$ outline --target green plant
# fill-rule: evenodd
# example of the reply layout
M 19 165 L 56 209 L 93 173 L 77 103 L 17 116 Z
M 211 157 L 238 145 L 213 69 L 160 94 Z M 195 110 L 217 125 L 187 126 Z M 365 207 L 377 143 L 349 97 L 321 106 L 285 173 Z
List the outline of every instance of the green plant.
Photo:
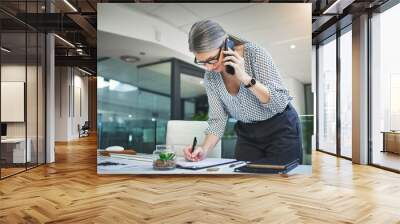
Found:
M 194 114 L 192 118 L 192 120 L 199 121 L 207 121 L 208 119 L 208 114 L 203 112 L 199 112 L 199 113 Z
M 159 155 L 159 159 L 162 161 L 166 161 L 173 160 L 175 157 L 175 153 L 171 152 L 161 152 Z

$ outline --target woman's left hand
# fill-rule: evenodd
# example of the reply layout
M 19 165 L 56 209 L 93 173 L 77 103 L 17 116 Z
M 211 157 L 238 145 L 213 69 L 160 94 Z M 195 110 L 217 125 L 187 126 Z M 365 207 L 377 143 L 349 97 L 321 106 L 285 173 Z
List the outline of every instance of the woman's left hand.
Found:
M 223 51 L 223 55 L 224 54 L 228 55 L 224 57 L 224 65 L 230 65 L 234 68 L 235 72 L 234 76 L 240 80 L 240 81 L 246 85 L 250 82 L 251 78 L 252 77 L 248 75 L 245 70 L 245 63 L 244 58 L 239 55 L 239 53 L 230 49 L 227 50 L 229 51 Z

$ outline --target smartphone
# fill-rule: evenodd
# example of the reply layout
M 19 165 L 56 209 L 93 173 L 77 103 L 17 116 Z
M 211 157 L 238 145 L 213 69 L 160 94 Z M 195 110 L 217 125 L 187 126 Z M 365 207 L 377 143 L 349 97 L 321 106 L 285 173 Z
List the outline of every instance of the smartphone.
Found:
M 233 52 L 234 50 L 234 42 L 229 39 L 228 37 L 225 42 L 224 49 L 225 52 L 226 50 L 227 52 L 228 48 L 232 50 Z M 235 73 L 235 71 L 233 67 L 229 65 L 227 65 L 226 68 L 226 72 L 231 75 L 234 75 Z M 225 53 L 224 56 L 227 56 Z

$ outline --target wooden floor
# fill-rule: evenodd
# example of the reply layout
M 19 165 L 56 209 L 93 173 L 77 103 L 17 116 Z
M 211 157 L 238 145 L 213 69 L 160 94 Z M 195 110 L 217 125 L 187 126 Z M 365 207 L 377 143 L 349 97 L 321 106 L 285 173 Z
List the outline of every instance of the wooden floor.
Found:
M 313 152 L 313 174 L 309 176 L 297 176 L 285 177 L 272 175 L 260 177 L 250 176 L 241 177 L 231 176 L 100 176 L 96 175 L 96 139 L 92 137 L 67 144 L 57 144 L 55 164 L 40 167 L 0 181 L 0 223 L 153 223 L 288 223 L 400 223 L 400 175 L 368 166 L 352 165 L 350 161 L 336 158 L 319 152 Z

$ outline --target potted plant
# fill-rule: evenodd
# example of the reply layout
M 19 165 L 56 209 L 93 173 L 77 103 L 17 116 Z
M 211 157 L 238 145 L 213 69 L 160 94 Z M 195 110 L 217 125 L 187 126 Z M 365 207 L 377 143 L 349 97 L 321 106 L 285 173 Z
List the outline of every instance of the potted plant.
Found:
M 159 170 L 167 170 L 174 169 L 176 166 L 176 154 L 171 150 L 169 146 L 163 146 L 158 145 L 157 144 L 156 149 L 153 154 L 153 168 Z

